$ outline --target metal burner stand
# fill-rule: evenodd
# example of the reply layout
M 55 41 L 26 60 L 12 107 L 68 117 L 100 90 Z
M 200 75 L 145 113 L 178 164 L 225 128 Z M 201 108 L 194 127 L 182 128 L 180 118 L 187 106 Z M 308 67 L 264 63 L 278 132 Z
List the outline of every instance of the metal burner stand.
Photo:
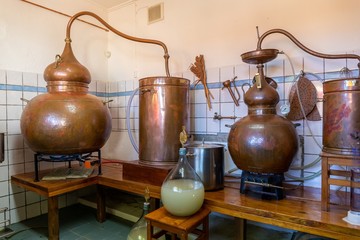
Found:
M 240 189 L 240 193 L 245 194 L 246 192 L 246 184 L 256 185 L 248 189 L 249 191 L 260 195 L 262 199 L 274 199 L 279 200 L 285 198 L 285 194 L 284 189 L 282 186 L 282 182 L 283 182 L 285 178 L 283 173 L 275 174 L 277 173 L 257 173 L 246 171 L 242 171 Z
M 56 155 L 37 153 L 34 154 L 35 172 L 35 181 L 38 182 L 39 180 L 38 171 L 39 173 L 39 162 L 43 161 L 52 162 L 68 162 L 68 167 L 71 168 L 71 162 L 73 161 L 77 161 L 83 163 L 87 161 L 91 161 L 91 164 L 96 163 L 98 163 L 98 175 L 102 175 L 101 168 L 101 150 L 97 150 L 97 151 L 89 153 L 70 154 L 60 155 Z M 97 156 L 93 156 L 92 154 L 94 153 L 97 152 Z

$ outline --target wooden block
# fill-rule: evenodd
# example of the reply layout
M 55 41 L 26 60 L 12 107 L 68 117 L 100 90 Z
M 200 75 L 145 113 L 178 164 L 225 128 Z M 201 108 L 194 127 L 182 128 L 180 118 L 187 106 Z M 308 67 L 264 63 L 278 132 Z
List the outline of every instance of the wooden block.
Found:
M 123 179 L 125 180 L 129 180 L 139 182 L 146 183 L 158 186 L 161 186 L 164 180 L 169 173 L 171 171 L 172 167 L 166 166 L 162 166 L 144 165 L 139 163 L 139 161 L 122 161 L 121 163 L 123 166 Z

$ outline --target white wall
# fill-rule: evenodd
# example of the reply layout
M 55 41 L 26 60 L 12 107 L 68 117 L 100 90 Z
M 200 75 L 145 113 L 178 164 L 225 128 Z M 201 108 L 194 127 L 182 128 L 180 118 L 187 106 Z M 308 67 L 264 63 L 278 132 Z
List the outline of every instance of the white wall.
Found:
M 2 0 L 0 10 L 0 69 L 4 69 L 24 72 L 43 73 L 45 67 L 54 61 L 56 54 L 61 54 L 63 50 L 66 28 L 69 18 L 29 4 L 21 1 L 7 0 Z M 101 80 L 107 80 L 107 59 L 104 54 L 107 49 L 107 34 L 105 31 L 77 21 L 73 24 L 71 35 L 73 42 L 73 50 L 76 57 L 83 65 L 87 67 L 92 75 L 92 79 Z M 88 1 L 84 0 L 73 1 L 69 0 L 60 1 L 52 0 L 34 0 L 33 2 L 66 14 L 72 15 L 80 11 L 92 11 L 100 15 L 101 17 L 106 18 L 106 11 L 98 6 Z M 83 17 L 84 21 L 90 18 Z
M 153 24 L 147 25 L 147 7 L 159 3 L 159 0 L 139 0 L 109 13 L 109 21 L 120 29 L 140 37 L 157 39 L 163 41 L 169 48 L 171 67 L 170 71 L 174 73 L 186 71 L 196 55 L 204 54 L 207 68 L 243 63 L 239 54 L 256 49 L 257 37 L 256 26 L 259 26 L 260 35 L 269 29 L 280 28 L 287 30 L 308 47 L 316 51 L 327 53 L 359 53 L 360 32 L 355 27 L 359 20 L 360 1 L 354 0 L 343 1 L 339 0 L 309 0 L 299 1 L 277 0 L 268 1 L 258 0 L 226 0 L 222 1 L 214 0 L 184 0 L 180 1 L 172 0 L 164 0 L 164 20 Z M 110 40 L 113 56 L 109 61 L 109 79 L 126 80 L 133 77 L 134 71 L 138 72 L 138 77 L 164 74 L 162 63 L 162 53 L 160 48 L 139 43 L 135 44 L 127 42 L 121 43 L 121 47 L 117 46 Z M 265 39 L 263 48 L 277 48 L 284 51 L 292 58 L 308 56 L 283 35 L 275 34 Z M 321 60 L 315 59 L 307 66 L 308 71 L 319 70 L 316 64 L 321 64 Z M 334 67 L 329 66 L 330 70 L 338 70 L 339 66 L 333 59 Z M 122 49 L 126 49 L 127 53 L 132 49 L 135 53 L 130 54 L 122 54 Z M 348 60 L 349 67 L 356 67 L 356 62 Z M 296 66 L 303 66 L 299 58 Z M 341 64 L 345 64 L 345 60 L 340 60 Z M 131 57 L 135 55 L 135 60 Z

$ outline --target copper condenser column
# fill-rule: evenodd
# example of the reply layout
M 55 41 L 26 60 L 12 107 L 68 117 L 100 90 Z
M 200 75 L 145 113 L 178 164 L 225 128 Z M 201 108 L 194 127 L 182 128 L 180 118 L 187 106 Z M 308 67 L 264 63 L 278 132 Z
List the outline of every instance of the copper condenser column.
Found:
M 184 78 L 172 77 L 148 77 L 139 80 L 139 143 L 139 162 L 143 164 L 154 165 L 172 165 L 177 163 L 178 159 L 178 149 L 180 148 L 179 135 L 184 125 L 187 130 L 189 129 L 189 87 L 190 81 Z
M 323 151 L 334 154 L 358 155 L 360 147 L 360 82 L 360 78 L 348 78 L 344 79 L 340 79 L 323 82 L 324 101 L 323 108 Z

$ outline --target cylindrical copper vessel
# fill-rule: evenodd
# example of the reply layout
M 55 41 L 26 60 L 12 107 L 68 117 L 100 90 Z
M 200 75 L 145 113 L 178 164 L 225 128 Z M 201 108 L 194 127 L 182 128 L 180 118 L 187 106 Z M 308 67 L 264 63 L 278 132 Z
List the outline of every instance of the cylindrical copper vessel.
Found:
M 42 94 L 35 97 L 28 102 L 23 111 L 21 118 L 21 131 L 28 146 L 34 151 L 38 153 L 49 154 L 63 154 L 86 153 L 98 150 L 103 146 L 109 137 L 111 132 L 111 116 L 107 105 L 101 101 L 98 97 L 88 94 L 88 85 L 91 80 L 89 71 L 77 61 L 72 52 L 70 42 L 68 41 L 61 56 L 58 56 L 57 60 L 46 68 L 44 72 L 44 77 L 47 82 L 47 87 L 48 93 Z
M 354 153 L 359 151 L 360 147 L 360 105 L 359 107 L 360 99 L 360 78 L 348 78 L 346 79 L 342 79 L 327 81 L 323 83 L 323 90 L 324 94 L 323 99 L 323 151 L 328 153 L 353 155 Z
M 178 159 L 178 150 L 181 146 L 179 139 L 179 134 L 182 130 L 182 125 L 189 131 L 189 87 L 190 81 L 184 78 L 172 77 L 148 77 L 139 80 L 139 162 L 143 164 L 154 165 L 172 165 L 177 163 Z
M 276 105 L 279 100 L 279 96 L 276 90 L 267 83 L 263 74 L 262 64 L 259 68 L 260 88 L 258 84 L 254 84 L 246 93 L 244 97 L 244 101 L 248 106 L 248 115 L 235 123 L 231 128 L 228 138 L 228 148 L 233 161 L 238 168 L 242 170 L 259 173 L 283 173 L 287 171 L 298 148 L 297 134 L 294 125 L 290 121 L 283 117 L 276 114 Z

